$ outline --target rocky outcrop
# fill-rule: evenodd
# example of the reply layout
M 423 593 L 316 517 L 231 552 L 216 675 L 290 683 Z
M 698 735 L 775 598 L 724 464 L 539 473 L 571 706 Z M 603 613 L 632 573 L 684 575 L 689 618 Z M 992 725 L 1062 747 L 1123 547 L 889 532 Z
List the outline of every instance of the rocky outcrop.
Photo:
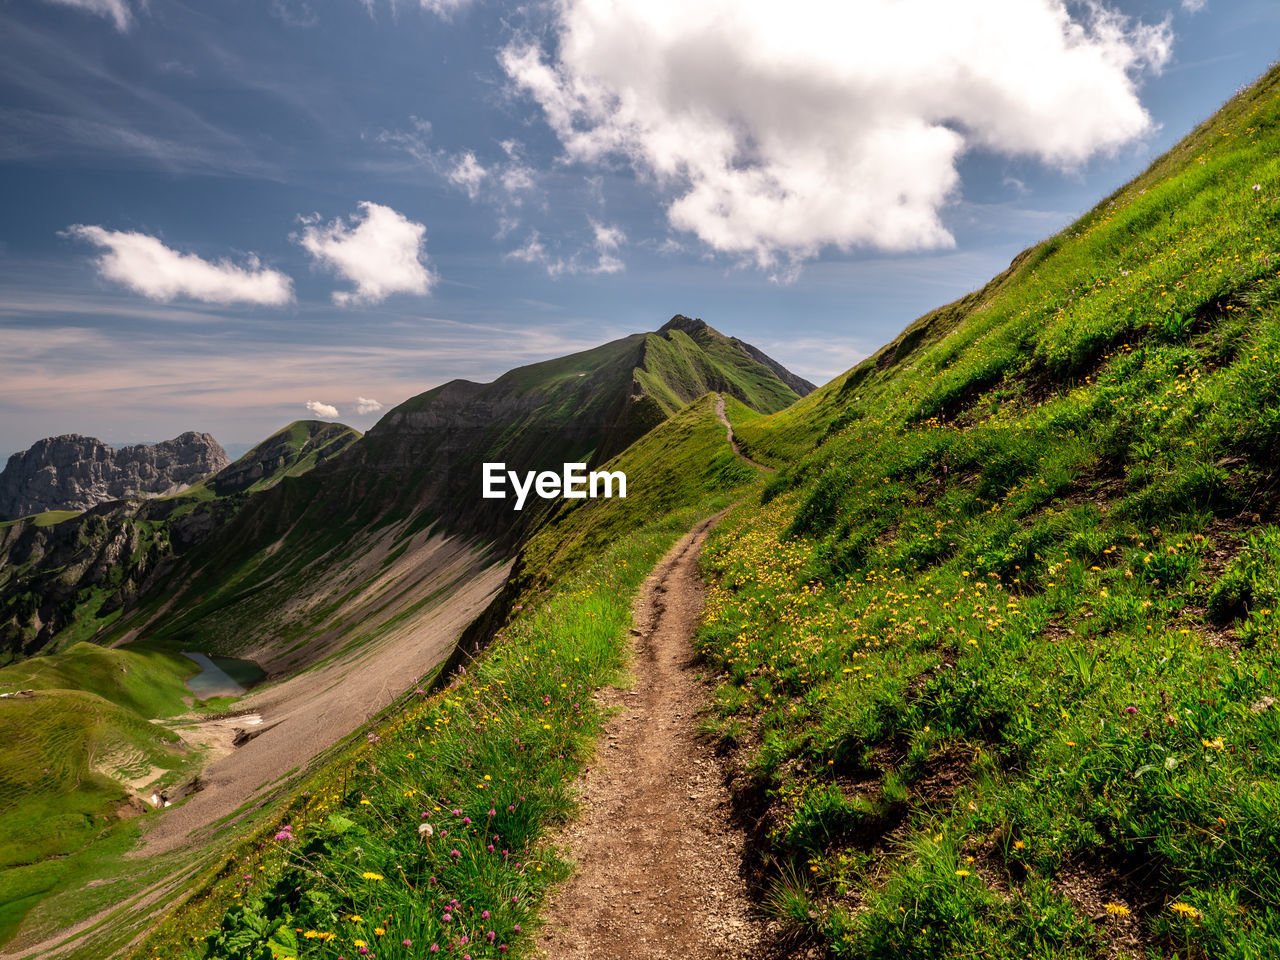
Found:
M 101 503 L 136 496 L 156 496 L 175 492 L 229 465 L 227 454 L 211 435 L 189 431 L 172 440 L 152 445 L 129 445 L 116 450 L 96 438 L 68 434 L 39 441 L 28 450 L 11 456 L 5 469 L 0 474 L 0 520 L 17 518 L 52 510 L 86 510 Z

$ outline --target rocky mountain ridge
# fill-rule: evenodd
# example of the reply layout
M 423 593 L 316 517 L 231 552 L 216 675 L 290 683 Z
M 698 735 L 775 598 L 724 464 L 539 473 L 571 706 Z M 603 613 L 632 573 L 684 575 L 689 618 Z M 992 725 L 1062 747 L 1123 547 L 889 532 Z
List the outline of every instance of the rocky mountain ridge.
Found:
M 229 465 L 227 453 L 210 434 L 188 431 L 173 439 L 152 445 L 138 444 L 115 449 L 96 438 L 70 434 L 40 440 L 25 451 L 12 455 L 0 476 L 0 520 L 13 519 L 52 510 L 85 510 L 102 503 L 134 496 L 154 496 L 173 493 Z

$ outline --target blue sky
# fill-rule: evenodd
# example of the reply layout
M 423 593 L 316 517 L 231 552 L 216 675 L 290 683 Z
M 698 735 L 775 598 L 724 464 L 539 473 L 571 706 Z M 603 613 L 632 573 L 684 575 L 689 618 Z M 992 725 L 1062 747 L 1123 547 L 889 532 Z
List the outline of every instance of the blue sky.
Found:
M 657 326 L 677 312 L 701 317 L 820 383 L 846 369 L 923 312 L 980 285 L 1027 245 L 1055 231 L 1135 173 L 1271 63 L 1280 33 L 1280 7 L 1266 0 L 1061 4 L 1056 0 L 871 0 L 726 6 L 727 0 L 565 0 L 547 5 L 466 0 L 276 0 L 181 4 L 158 0 L 10 0 L 0 14 L 0 452 L 21 449 L 42 436 L 79 431 L 119 444 L 206 429 L 228 445 L 251 442 L 314 410 L 367 430 L 384 409 L 453 376 L 489 380 L 509 368 Z

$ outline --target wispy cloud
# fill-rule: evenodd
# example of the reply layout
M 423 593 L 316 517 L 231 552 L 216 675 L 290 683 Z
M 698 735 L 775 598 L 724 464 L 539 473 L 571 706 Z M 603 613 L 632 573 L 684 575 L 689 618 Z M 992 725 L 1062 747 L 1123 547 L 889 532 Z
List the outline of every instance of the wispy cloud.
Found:
M 580 274 L 612 274 L 622 272 L 626 266 L 617 254 L 626 241 L 626 236 L 619 227 L 591 219 L 592 237 L 589 246 L 566 257 L 553 254 L 548 248 L 537 230 L 531 231 L 522 245 L 505 254 L 505 259 L 532 264 L 541 265 L 552 278 Z
M 132 22 L 132 11 L 126 0 L 46 0 L 46 2 L 62 6 L 73 7 L 110 20 L 118 31 L 124 32 L 128 30 Z
M 53 156 L 61 158 L 88 156 L 100 164 L 115 157 L 146 160 L 150 165 L 171 173 L 228 173 L 276 176 L 275 169 L 261 159 L 241 136 L 208 119 L 190 103 L 167 93 L 168 86 L 153 86 L 70 43 L 65 37 L 8 19 L 0 36 L 0 77 L 19 92 L 18 106 L 0 107 L 0 124 L 7 133 L 0 141 L 0 160 L 31 160 Z

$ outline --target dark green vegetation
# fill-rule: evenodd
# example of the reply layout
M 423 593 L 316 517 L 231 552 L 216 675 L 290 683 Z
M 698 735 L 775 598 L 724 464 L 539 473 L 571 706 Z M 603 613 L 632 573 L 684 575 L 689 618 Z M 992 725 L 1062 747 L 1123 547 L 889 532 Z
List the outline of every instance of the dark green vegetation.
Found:
M 490 650 L 441 689 L 413 692 L 358 746 L 314 779 L 273 828 L 248 843 L 218 878 L 160 926 L 136 956 L 236 958 L 354 956 L 364 944 L 381 958 L 418 958 L 467 936 L 472 957 L 497 957 L 505 945 L 528 953 L 538 908 L 546 891 L 567 869 L 542 842 L 572 807 L 570 784 L 594 749 L 603 716 L 590 693 L 616 677 L 623 666 L 633 593 L 654 564 L 689 526 L 729 503 L 757 473 L 731 454 L 709 396 L 650 432 L 609 465 L 666 484 L 668 500 L 654 505 L 635 499 L 579 503 L 531 539 L 524 556 L 539 572 L 515 591 L 509 618 Z
M 317 421 L 298 421 L 269 438 L 218 473 L 173 496 L 108 502 L 84 512 L 52 511 L 0 525 L 0 661 L 9 662 L 39 653 L 49 653 L 102 633 L 147 589 L 162 582 L 176 558 L 202 542 L 241 508 L 252 493 L 272 487 L 287 477 L 294 477 L 337 455 L 361 436 L 349 427 Z
M 921 319 L 873 358 L 784 413 L 742 426 L 752 456 L 785 468 L 721 527 L 706 555 L 715 587 L 700 647 L 726 677 L 715 706 L 722 739 L 743 759 L 736 793 L 758 842 L 758 875 L 773 911 L 841 957 L 1099 957 L 1104 956 L 1271 957 L 1280 946 L 1280 749 L 1277 480 L 1280 421 L 1280 73 L 1273 71 L 1138 178 L 1065 231 L 1026 253 L 985 289 Z

